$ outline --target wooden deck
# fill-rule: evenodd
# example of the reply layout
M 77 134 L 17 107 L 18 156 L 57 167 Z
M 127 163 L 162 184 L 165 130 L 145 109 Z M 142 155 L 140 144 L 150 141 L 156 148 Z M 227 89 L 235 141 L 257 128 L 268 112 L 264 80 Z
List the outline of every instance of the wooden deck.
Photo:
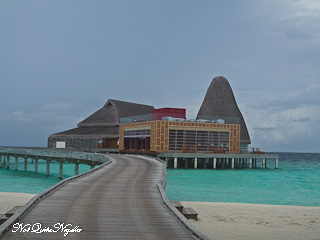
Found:
M 82 231 L 78 233 L 70 233 L 65 238 L 61 232 L 53 233 L 43 233 L 19 232 L 13 233 L 11 228 L 3 238 L 4 239 L 77 239 L 165 239 L 193 239 L 188 231 L 183 227 L 169 210 L 164 203 L 157 186 L 163 174 L 163 163 L 152 159 L 142 157 L 130 156 L 111 155 L 113 162 L 88 175 L 66 184 L 59 189 L 43 199 L 38 203 L 18 221 L 21 223 L 28 224 L 41 223 L 42 228 L 52 227 L 57 223 L 72 224 L 72 228 L 78 226 Z

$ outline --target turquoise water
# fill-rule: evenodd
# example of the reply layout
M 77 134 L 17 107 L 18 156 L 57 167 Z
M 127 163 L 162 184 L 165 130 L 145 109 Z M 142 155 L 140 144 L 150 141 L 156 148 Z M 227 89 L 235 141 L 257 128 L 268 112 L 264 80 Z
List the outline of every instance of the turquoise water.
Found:
M 280 153 L 279 164 L 279 169 L 274 169 L 274 161 L 268 162 L 268 169 L 215 170 L 209 169 L 167 169 L 167 187 L 166 192 L 169 200 L 190 201 L 225 202 L 270 204 L 289 205 L 312 206 L 320 206 L 320 154 L 284 153 Z M 23 171 L 24 167 L 24 161 L 19 161 L 19 171 L 14 171 L 14 161 L 12 158 L 10 166 L 11 170 L 6 170 L 4 165 L 0 172 L 0 192 L 9 192 L 40 193 L 51 186 L 59 182 L 58 175 L 59 163 L 52 163 L 50 170 L 50 177 L 45 177 L 46 161 L 39 161 L 39 174 L 33 174 L 34 163 L 28 162 L 28 172 Z M 64 164 L 64 179 L 74 175 L 74 164 Z M 81 173 L 89 170 L 89 166 L 80 164 L 79 171 Z
M 320 206 L 320 154 L 281 153 L 280 152 L 279 163 L 279 169 L 274 169 L 274 161 L 270 161 L 268 165 L 268 169 L 215 170 L 209 169 L 167 169 L 167 187 L 166 192 L 169 200 L 192 201 L 221 202 L 249 203 L 262 204 L 292 205 L 305 206 Z
M 55 162 L 51 162 L 50 167 L 50 176 L 48 177 L 45 176 L 46 170 L 46 161 L 39 160 L 38 165 L 38 174 L 34 174 L 34 162 L 33 164 L 29 158 L 28 163 L 28 171 L 23 171 L 24 167 L 24 160 L 20 159 L 18 166 L 18 171 L 14 171 L 15 165 L 14 158 L 11 158 L 10 163 L 10 170 L 5 169 L 5 164 L 2 164 L 2 168 L 0 170 L 0 192 L 18 192 L 38 194 L 60 181 L 59 176 L 59 163 Z M 63 178 L 67 178 L 74 175 L 74 164 L 69 163 L 65 163 L 63 169 Z M 87 165 L 79 164 L 79 174 L 89 170 L 91 168 Z

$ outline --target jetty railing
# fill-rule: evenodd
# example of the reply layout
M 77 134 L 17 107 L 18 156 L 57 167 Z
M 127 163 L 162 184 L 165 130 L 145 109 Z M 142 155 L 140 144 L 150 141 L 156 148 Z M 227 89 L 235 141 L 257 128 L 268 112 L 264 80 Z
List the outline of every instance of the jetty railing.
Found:
M 79 164 L 84 164 L 89 165 L 92 170 L 96 165 L 100 165 L 106 162 L 106 157 L 102 154 L 83 152 L 59 150 L 32 148 L 12 148 L 0 147 L 0 166 L 2 166 L 2 162 L 6 162 L 6 168 L 9 169 L 10 165 L 10 160 L 12 157 L 15 158 L 15 170 L 18 170 L 18 162 L 19 158 L 24 158 L 24 170 L 27 171 L 28 158 L 30 158 L 35 161 L 34 168 L 34 173 L 38 173 L 38 160 L 44 160 L 47 162 L 46 171 L 46 176 L 50 176 L 50 165 L 51 161 L 55 161 L 59 162 L 59 178 L 62 179 L 63 177 L 63 163 L 68 162 L 75 164 L 75 171 L 74 175 L 79 175 Z
M 165 194 L 166 182 L 166 170 L 167 166 L 166 165 L 166 161 L 159 158 L 152 157 L 148 156 L 144 156 L 142 157 L 150 158 L 154 159 L 163 163 L 163 174 L 158 184 L 157 182 L 157 187 L 164 203 L 169 210 L 183 227 L 187 230 L 194 239 L 201 240 L 210 240 L 212 239 L 202 233 L 191 224 L 171 203 L 168 199 L 166 193 Z
M 94 172 L 98 170 L 108 164 L 112 162 L 112 160 L 108 157 L 105 155 L 93 154 L 90 157 L 92 161 L 95 157 L 95 161 L 103 163 L 101 165 L 86 172 L 75 176 L 70 177 L 59 182 L 41 193 L 32 198 L 28 203 L 18 210 L 17 210 L 13 216 L 12 216 L 1 225 L 0 226 L 0 238 L 10 229 L 12 225 L 20 219 L 36 204 L 42 199 L 61 188 L 61 187 L 70 182 L 85 176 Z M 72 154 L 68 154 L 69 158 Z M 75 154 L 74 156 L 80 156 L 76 154 Z M 89 157 L 87 154 L 87 161 Z

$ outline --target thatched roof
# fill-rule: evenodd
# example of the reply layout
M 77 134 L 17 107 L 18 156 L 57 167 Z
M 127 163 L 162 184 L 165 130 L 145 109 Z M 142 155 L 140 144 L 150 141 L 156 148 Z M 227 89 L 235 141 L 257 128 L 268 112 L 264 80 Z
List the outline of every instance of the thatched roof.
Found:
M 119 135 L 119 127 L 115 126 L 116 127 L 80 127 L 65 131 L 55 134 L 50 135 L 50 138 L 60 137 L 69 137 L 71 136 L 75 138 L 95 137 L 100 138 L 117 138 Z
M 84 120 L 78 124 L 78 127 L 90 127 L 113 126 L 118 126 L 120 122 L 120 118 L 140 115 L 147 114 L 151 114 L 154 108 L 153 106 L 140 104 L 121 101 L 117 100 L 109 99 L 105 105 L 100 109 Z
M 120 118 L 139 115 L 150 114 L 154 108 L 153 106 L 140 104 L 121 101 L 117 100 L 109 99 L 103 107 L 84 120 L 78 123 L 78 128 L 73 129 L 58 133 L 50 135 L 49 138 L 56 137 L 90 137 L 88 136 L 94 137 L 115 138 L 119 137 L 119 128 Z
M 238 118 L 240 121 L 240 143 L 248 144 L 252 143 L 251 142 L 249 135 L 245 122 L 241 113 L 237 105 L 233 92 L 229 83 L 227 79 L 221 76 L 214 78 L 211 83 L 208 89 L 203 102 L 197 116 L 197 119 L 205 119 L 209 117 L 214 117 L 216 116 L 228 118 Z

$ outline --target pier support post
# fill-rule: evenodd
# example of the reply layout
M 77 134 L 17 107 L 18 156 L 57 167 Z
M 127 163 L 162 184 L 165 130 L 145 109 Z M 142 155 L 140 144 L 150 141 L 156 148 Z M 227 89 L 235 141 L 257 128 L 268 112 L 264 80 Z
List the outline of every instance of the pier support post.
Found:
M 217 159 L 215 157 L 213 160 L 213 168 L 216 169 Z
M 18 158 L 19 157 L 15 156 L 15 170 L 18 170 Z
M 76 163 L 75 166 L 75 170 L 74 175 L 79 175 L 79 163 Z
M 51 160 L 50 159 L 46 161 L 46 175 L 47 177 L 50 176 L 50 164 Z
M 249 161 L 249 167 L 251 170 L 252 166 L 252 158 L 250 158 Z
M 208 158 L 204 158 L 203 161 L 204 161 L 203 164 L 204 169 L 206 169 L 207 159 Z
M 63 179 L 63 162 L 60 162 L 59 165 L 59 179 Z
M 234 169 L 234 166 L 235 160 L 236 159 L 232 158 L 231 163 L 231 168 Z
M 10 167 L 10 156 L 7 156 L 6 167 L 6 169 L 9 169 Z
M 24 160 L 24 171 L 27 171 L 27 159 L 29 158 L 25 157 Z
M 262 168 L 266 168 L 266 159 L 264 157 L 262 160 Z
M 187 169 L 188 168 L 188 164 L 189 160 L 188 158 L 185 158 L 185 168 Z
M 194 161 L 194 168 L 197 169 L 197 158 L 195 158 Z
M 278 159 L 276 159 L 275 162 L 275 169 L 278 169 Z
M 166 168 L 168 168 L 168 157 L 165 158 L 166 164 Z
M 34 169 L 34 173 L 37 174 L 38 172 L 38 157 L 36 157 L 35 162 Z
M 178 160 L 177 162 L 177 157 L 175 157 L 174 160 L 174 168 L 177 169 L 177 164 Z

